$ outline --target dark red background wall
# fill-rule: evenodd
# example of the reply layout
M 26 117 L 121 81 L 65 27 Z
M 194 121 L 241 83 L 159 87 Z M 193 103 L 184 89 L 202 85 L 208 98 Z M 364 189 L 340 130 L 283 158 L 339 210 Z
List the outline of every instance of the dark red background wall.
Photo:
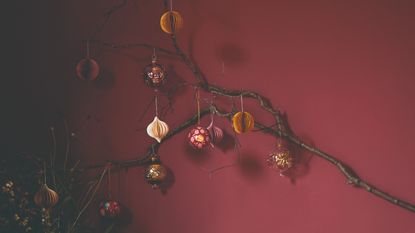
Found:
M 334 155 L 354 168 L 362 178 L 396 196 L 415 203 L 415 144 L 414 103 L 415 47 L 415 4 L 411 1 L 297 1 L 175 0 L 174 9 L 180 11 L 185 21 L 185 27 L 178 35 L 179 44 L 198 64 L 211 82 L 227 88 L 259 91 L 287 113 L 292 128 L 303 139 Z M 204 170 L 230 163 L 237 157 L 233 150 L 212 149 L 204 153 L 196 153 L 188 147 L 184 131 L 164 144 L 158 154 L 173 173 L 174 179 L 166 193 L 151 189 L 143 180 L 142 168 L 135 168 L 115 174 L 113 181 L 114 194 L 128 209 L 132 217 L 131 222 L 124 226 L 124 232 L 199 232 L 281 232 L 413 232 L 415 228 L 414 214 L 346 184 L 345 179 L 336 168 L 317 157 L 298 152 L 311 159 L 301 165 L 294 183 L 265 167 L 265 157 L 273 148 L 275 139 L 256 132 L 240 136 L 243 164 L 214 174 L 211 180 Z M 141 116 L 154 93 L 142 83 L 140 72 L 149 61 L 152 51 L 144 49 L 115 50 L 96 45 L 92 46 L 92 54 L 98 61 L 103 71 L 97 83 L 87 83 L 76 79 L 74 67 L 84 55 L 85 47 L 81 40 L 87 39 L 100 23 L 104 13 L 118 1 L 40 1 L 19 7 L 20 17 L 15 28 L 18 51 L 11 59 L 17 70 L 6 91 L 7 109 L 4 119 L 7 151 L 44 151 L 48 149 L 47 126 L 62 127 L 60 116 L 65 115 L 77 136 L 73 140 L 72 153 L 86 164 L 113 159 L 131 159 L 143 154 L 151 141 L 143 130 L 153 117 L 152 108 L 140 122 Z M 162 1 L 132 1 L 113 15 L 106 26 L 94 39 L 117 43 L 141 42 L 172 49 L 169 37 L 161 32 L 158 23 L 164 8 Z M 173 128 L 196 112 L 191 89 L 187 87 L 174 95 L 174 110 L 163 119 Z M 159 54 L 160 61 L 169 69 L 169 85 L 195 81 L 191 73 L 174 57 Z M 245 109 L 253 113 L 256 119 L 271 124 L 273 120 L 247 99 Z M 232 132 L 229 123 L 218 119 L 218 124 L 227 131 Z M 160 98 L 161 105 L 167 104 L 167 99 Z M 226 67 L 222 73 L 222 61 Z

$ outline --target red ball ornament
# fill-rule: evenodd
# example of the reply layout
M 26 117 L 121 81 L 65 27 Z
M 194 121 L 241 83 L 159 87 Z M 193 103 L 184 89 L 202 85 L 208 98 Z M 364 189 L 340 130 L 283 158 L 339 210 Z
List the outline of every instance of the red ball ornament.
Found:
M 118 201 L 112 200 L 108 200 L 101 202 L 99 206 L 99 212 L 102 217 L 109 218 L 114 218 L 119 216 L 121 212 L 121 206 Z
M 165 80 L 166 74 L 165 70 L 163 66 L 157 63 L 157 59 L 153 58 L 152 63 L 148 65 L 144 68 L 143 77 L 145 81 L 146 84 L 150 87 L 154 88 L 158 88 L 162 86 L 164 84 Z
M 279 138 L 277 141 L 275 150 L 270 153 L 267 159 L 267 162 L 268 166 L 281 173 L 281 175 L 286 171 L 291 168 L 294 164 L 294 159 L 290 150 L 289 151 L 289 146 L 287 142 L 284 140 Z
M 100 68 L 98 64 L 94 59 L 87 57 L 78 62 L 77 66 L 76 67 L 76 73 L 79 79 L 83 80 L 92 81 L 96 80 L 99 74 Z
M 201 149 L 205 147 L 211 143 L 211 137 L 208 130 L 206 128 L 199 126 L 198 126 L 194 128 L 189 132 L 188 137 L 190 144 L 197 149 Z

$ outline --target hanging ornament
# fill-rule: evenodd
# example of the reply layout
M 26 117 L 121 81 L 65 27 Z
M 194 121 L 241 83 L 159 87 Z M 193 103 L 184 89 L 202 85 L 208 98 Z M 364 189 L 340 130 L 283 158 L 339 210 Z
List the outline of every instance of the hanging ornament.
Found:
M 99 205 L 99 212 L 102 217 L 109 218 L 115 218 L 119 216 L 121 212 L 121 206 L 118 201 L 112 200 L 108 200 L 101 202 Z
M 163 66 L 157 63 L 157 57 L 154 49 L 153 55 L 152 58 L 152 62 L 144 68 L 143 75 L 145 82 L 148 86 L 154 88 L 158 88 L 162 86 L 164 84 L 165 80 L 166 74 L 165 70 Z
M 241 93 L 241 109 L 242 111 L 236 113 L 232 118 L 232 122 L 233 128 L 236 133 L 244 133 L 250 131 L 254 126 L 254 120 L 253 116 L 249 113 L 244 111 L 243 104 L 243 97 Z
M 182 29 L 183 25 L 183 19 L 179 12 L 175 11 L 167 11 L 161 16 L 160 20 L 160 24 L 162 31 L 168 34 L 173 34 L 177 32 L 178 30 Z
M 37 193 L 35 194 L 34 199 L 35 204 L 43 208 L 49 209 L 56 205 L 57 204 L 59 200 L 59 196 L 56 191 L 48 187 L 46 180 L 46 165 L 44 162 L 44 182 L 41 186 Z
M 57 192 L 56 192 L 48 187 L 46 183 L 45 184 L 44 183 L 36 194 L 35 193 L 34 200 L 35 204 L 43 208 L 49 209 L 56 205 L 59 200 L 59 196 L 58 196 Z
M 284 140 L 280 138 L 277 139 L 276 147 L 274 151 L 270 153 L 267 159 L 267 165 L 273 169 L 280 172 L 281 176 L 286 171 L 292 167 L 294 163 L 294 159 L 292 154 L 290 150 L 289 151 L 288 143 Z
M 155 116 L 153 121 L 147 126 L 147 134 L 151 137 L 155 139 L 160 143 L 162 139 L 166 136 L 169 131 L 169 128 L 167 124 L 159 119 L 157 115 L 158 115 L 158 106 L 157 108 L 158 102 L 158 98 L 156 95 L 155 99 L 156 111 L 156 116 Z
M 211 137 L 208 130 L 204 127 L 200 126 L 200 96 L 199 89 L 197 89 L 196 92 L 197 110 L 198 124 L 195 128 L 191 129 L 189 133 L 188 134 L 188 138 L 190 145 L 197 149 L 201 149 L 208 145 L 211 145 Z
M 215 126 L 214 121 L 214 116 L 212 108 L 211 109 L 211 122 L 207 128 L 206 128 L 208 131 L 211 138 L 212 147 L 215 144 L 217 144 L 222 140 L 224 135 L 222 129 L 218 128 L 220 127 Z
M 111 172 L 112 164 L 108 163 L 106 168 L 107 174 L 107 199 L 99 204 L 99 213 L 101 217 L 110 218 L 115 218 L 119 216 L 121 212 L 121 207 L 120 203 L 112 198 L 111 185 Z
M 201 149 L 205 147 L 211 143 L 211 138 L 208 130 L 205 128 L 201 126 L 198 126 L 194 128 L 189 132 L 188 137 L 190 144 L 197 149 Z
M 144 175 L 145 179 L 148 183 L 152 185 L 153 188 L 158 188 L 161 183 L 165 180 L 167 176 L 167 172 L 166 168 L 162 165 L 157 155 L 152 155 L 151 158 L 151 163 L 145 168 Z
M 211 137 L 211 140 L 213 144 L 217 144 L 222 140 L 224 135 L 222 129 L 221 129 L 213 124 L 213 122 L 211 122 L 211 123 L 207 128 Z
M 88 81 L 92 81 L 96 80 L 99 74 L 100 68 L 98 64 L 94 59 L 90 57 L 90 54 L 89 41 L 87 41 L 87 53 L 86 57 L 79 61 L 76 67 L 76 73 L 79 79 Z

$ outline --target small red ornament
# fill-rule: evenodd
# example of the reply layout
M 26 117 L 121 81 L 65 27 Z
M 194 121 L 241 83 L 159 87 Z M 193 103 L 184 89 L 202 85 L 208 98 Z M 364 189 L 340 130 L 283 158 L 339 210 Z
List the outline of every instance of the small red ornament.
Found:
M 198 149 L 201 149 L 208 145 L 210 145 L 211 141 L 211 137 L 208 130 L 206 128 L 199 126 L 198 126 L 194 128 L 189 132 L 188 137 L 190 144 L 194 147 Z
M 287 142 L 284 140 L 278 137 L 275 150 L 268 155 L 267 162 L 268 166 L 272 168 L 277 171 L 279 171 L 282 176 L 285 171 L 286 171 L 291 168 L 294 164 L 294 159 L 290 150 L 289 151 L 289 146 Z
M 94 59 L 87 57 L 88 58 L 84 58 L 80 61 L 79 62 L 76 67 L 76 73 L 79 79 L 88 81 L 92 81 L 96 80 L 99 74 L 100 68 L 98 64 Z
M 112 200 L 108 200 L 101 202 L 99 206 L 99 212 L 102 217 L 109 218 L 115 218 L 119 216 L 121 212 L 121 206 L 118 201 Z
M 164 84 L 165 80 L 166 74 L 165 70 L 163 66 L 157 63 L 157 59 L 155 55 L 153 55 L 152 62 L 152 63 L 148 65 L 144 68 L 143 75 L 145 82 L 148 86 L 154 88 L 158 88 L 162 86 Z

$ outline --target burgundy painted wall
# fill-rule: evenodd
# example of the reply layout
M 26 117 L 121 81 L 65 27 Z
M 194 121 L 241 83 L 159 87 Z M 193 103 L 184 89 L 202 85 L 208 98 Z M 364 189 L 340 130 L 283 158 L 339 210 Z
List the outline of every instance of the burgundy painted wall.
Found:
M 392 194 L 415 204 L 415 143 L 414 79 L 415 75 L 415 3 L 411 1 L 325 1 L 321 0 L 307 1 L 176 0 L 173 7 L 184 16 L 185 26 L 178 36 L 179 44 L 198 63 L 210 82 L 232 89 L 246 89 L 258 91 L 287 113 L 292 128 L 303 139 L 334 155 L 354 168 L 362 178 Z M 142 168 L 133 168 L 114 175 L 114 194 L 130 211 L 132 218 L 130 223 L 125 225 L 124 232 L 186 233 L 237 232 L 241 233 L 262 232 L 372 232 L 383 233 L 396 232 L 409 233 L 415 230 L 415 215 L 382 200 L 368 193 L 345 184 L 345 179 L 335 167 L 314 155 L 302 168 L 294 183 L 265 167 L 265 156 L 272 150 L 275 140 L 258 132 L 240 136 L 243 165 L 217 172 L 210 180 L 204 169 L 217 167 L 232 162 L 236 156 L 232 148 L 225 151 L 215 149 L 199 154 L 188 148 L 185 131 L 165 143 L 159 151 L 162 161 L 174 172 L 174 181 L 166 193 L 151 189 L 144 181 Z M 56 3 L 49 1 L 37 5 L 41 13 L 31 13 L 35 19 L 31 46 L 38 53 L 31 53 L 32 60 L 37 62 L 29 67 L 40 67 L 32 77 L 23 80 L 23 86 L 30 89 L 33 95 L 23 94 L 31 101 L 18 111 L 36 112 L 38 121 L 47 122 L 53 118 L 48 113 L 63 108 L 73 131 L 78 135 L 74 142 L 73 153 L 81 157 L 85 164 L 113 159 L 131 159 L 143 154 L 151 141 L 143 130 L 153 118 L 152 108 L 140 123 L 140 116 L 153 96 L 153 91 L 145 86 L 140 75 L 141 70 L 149 61 L 152 51 L 144 49 L 118 50 L 93 46 L 92 53 L 104 70 L 98 83 L 86 83 L 76 79 L 74 67 L 84 54 L 84 45 L 80 42 L 89 36 L 102 19 L 102 14 L 118 1 L 88 1 L 75 0 Z M 172 50 L 168 36 L 162 33 L 158 25 L 159 17 L 164 12 L 162 1 L 128 1 L 127 6 L 113 15 L 106 27 L 94 38 L 115 43 L 144 42 Z M 174 110 L 163 119 L 173 128 L 196 112 L 191 89 L 187 88 L 174 95 Z M 170 86 L 183 81 L 194 82 L 192 75 L 183 64 L 172 57 L 159 54 L 160 61 L 168 67 Z M 248 99 L 245 106 L 259 120 L 271 124 L 273 120 Z M 219 123 L 226 131 L 231 132 L 230 124 L 219 119 Z M 168 100 L 161 98 L 161 104 L 166 104 Z M 226 71 L 222 74 L 222 60 Z

